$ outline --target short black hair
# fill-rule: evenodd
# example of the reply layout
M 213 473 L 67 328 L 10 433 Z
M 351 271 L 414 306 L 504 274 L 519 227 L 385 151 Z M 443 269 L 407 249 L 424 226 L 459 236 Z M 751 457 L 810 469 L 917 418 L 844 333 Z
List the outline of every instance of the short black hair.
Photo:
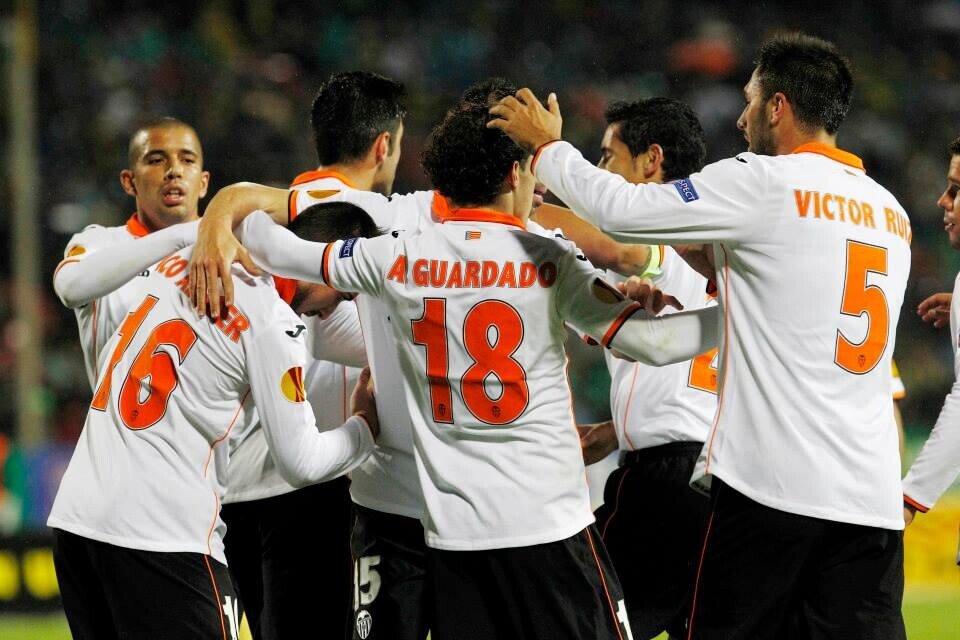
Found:
M 951 155 L 960 155 L 960 136 L 959 136 L 951 142 L 949 146 L 949 150 Z
M 404 101 L 406 94 L 403 84 L 371 72 L 361 71 L 335 73 L 321 85 L 313 101 L 311 112 L 311 122 L 319 164 L 327 165 L 358 160 L 366 154 L 377 137 L 384 132 L 391 132 L 391 151 L 395 140 L 395 135 L 406 112 Z
M 502 131 L 487 127 L 490 106 L 505 96 L 515 94 L 518 89 L 515 84 L 502 78 L 490 78 L 469 87 L 457 103 L 431 132 L 421 157 L 421 163 L 434 188 L 457 204 L 480 206 L 491 204 L 500 194 L 504 180 L 510 171 L 514 162 L 523 162 L 529 154 L 518 146 Z
M 781 91 L 790 102 L 799 121 L 809 129 L 823 129 L 830 134 L 835 134 L 848 112 L 853 95 L 853 79 L 849 61 L 843 56 L 835 45 L 827 41 L 800 33 L 779 34 L 768 40 L 761 46 L 756 61 L 756 75 L 764 101 Z
M 672 98 L 659 97 L 629 102 L 614 102 L 604 111 L 608 125 L 619 124 L 618 136 L 627 146 L 632 157 L 636 157 L 647 150 L 651 144 L 658 144 L 664 149 L 663 169 L 664 179 L 669 181 L 683 178 L 702 169 L 706 160 L 706 145 L 704 131 L 696 115 L 688 105 Z
M 130 137 L 128 144 L 128 158 L 129 168 L 132 170 L 140 158 L 140 140 L 141 135 L 155 129 L 178 128 L 184 128 L 189 130 L 194 133 L 199 146 L 198 151 L 202 159 L 202 147 L 199 136 L 194 127 L 174 117 L 165 116 L 153 118 L 142 123 L 134 132 Z
M 320 203 L 310 206 L 299 214 L 289 225 L 289 230 L 301 238 L 315 242 L 328 242 L 354 237 L 374 237 L 382 234 L 380 230 L 367 212 L 353 203 L 339 202 Z

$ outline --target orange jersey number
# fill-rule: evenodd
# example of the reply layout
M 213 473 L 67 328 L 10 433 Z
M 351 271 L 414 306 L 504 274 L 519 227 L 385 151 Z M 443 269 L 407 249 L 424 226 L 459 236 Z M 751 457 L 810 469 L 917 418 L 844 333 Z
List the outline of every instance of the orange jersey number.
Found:
M 714 364 L 718 351 L 716 347 L 714 349 L 699 355 L 694 358 L 691 363 L 688 379 L 688 386 L 697 389 L 711 393 L 717 394 L 718 390 L 718 369 Z
M 873 369 L 881 359 L 887 345 L 890 321 L 887 300 L 880 286 L 866 283 L 870 273 L 887 275 L 887 248 L 848 240 L 846 272 L 841 310 L 844 315 L 860 317 L 866 314 L 868 325 L 866 337 L 859 343 L 852 342 L 838 329 L 836 340 L 835 363 L 845 370 L 855 374 L 864 374 Z
M 155 327 L 135 359 L 121 387 L 118 406 L 121 419 L 129 429 L 138 430 L 147 428 L 157 423 L 165 414 L 169 396 L 179 383 L 176 368 L 184 359 L 197 340 L 197 336 L 188 323 L 180 319 L 173 319 L 162 323 Z M 113 371 L 157 300 L 155 296 L 148 296 L 141 305 L 127 316 L 119 331 L 121 339 L 112 353 L 109 366 L 93 400 L 92 408 L 102 411 L 106 409 L 111 387 Z M 177 361 L 165 350 L 161 349 L 163 345 L 172 347 L 176 351 Z
M 464 321 L 463 345 L 473 362 L 460 379 L 461 394 L 468 409 L 477 419 L 488 424 L 498 425 L 509 424 L 520 416 L 528 405 L 529 393 L 524 368 L 512 357 L 522 342 L 524 330 L 521 316 L 511 305 L 498 300 L 486 300 L 475 305 L 467 314 Z M 412 322 L 414 342 L 425 347 L 427 371 L 434 422 L 454 423 L 451 406 L 452 396 L 450 385 L 445 299 L 429 298 L 424 300 L 424 313 L 421 319 Z M 502 387 L 498 396 L 490 396 L 486 384 L 492 375 Z

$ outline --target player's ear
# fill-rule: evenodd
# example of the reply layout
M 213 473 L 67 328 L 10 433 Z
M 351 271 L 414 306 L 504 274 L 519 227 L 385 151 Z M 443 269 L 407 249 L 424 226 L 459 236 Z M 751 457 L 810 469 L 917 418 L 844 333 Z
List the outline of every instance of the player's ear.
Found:
M 137 192 L 134 180 L 134 175 L 132 171 L 128 169 L 121 170 L 120 179 L 122 187 L 127 194 L 136 198 Z
M 788 113 L 792 113 L 792 108 L 785 94 L 781 92 L 776 92 L 768 101 L 767 108 L 770 125 L 777 125 Z
M 521 166 L 519 161 L 514 161 L 506 178 L 506 182 L 509 189 L 511 191 L 515 190 L 519 184 L 520 180 L 520 176 Z
M 381 164 L 389 153 L 391 136 L 390 132 L 384 130 L 376 139 L 373 146 L 374 152 L 374 158 L 377 165 Z
M 633 160 L 640 163 L 640 169 L 644 178 L 648 180 L 652 178 L 661 170 L 664 158 L 664 153 L 663 148 L 658 144 L 652 143 L 645 152 Z
M 207 193 L 209 185 L 210 175 L 209 171 L 203 171 L 201 175 L 201 183 L 199 197 L 201 199 L 205 197 Z

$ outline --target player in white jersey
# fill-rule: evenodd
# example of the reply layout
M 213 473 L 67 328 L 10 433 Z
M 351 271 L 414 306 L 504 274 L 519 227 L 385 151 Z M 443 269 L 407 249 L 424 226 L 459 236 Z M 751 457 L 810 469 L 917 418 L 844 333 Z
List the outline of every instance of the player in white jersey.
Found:
M 709 499 L 689 486 L 689 478 L 708 434 L 716 407 L 716 349 L 688 361 L 656 368 L 615 358 L 608 352 L 604 355 L 611 378 L 610 396 L 612 420 L 596 425 L 584 437 L 586 462 L 597 462 L 619 447 L 622 463 L 607 479 L 603 505 L 597 512 L 597 525 L 624 588 L 631 627 L 636 638 L 652 638 L 667 630 L 675 637 L 682 636 L 688 598 L 710 510 Z M 655 98 L 628 103 L 615 103 L 606 110 L 607 127 L 602 141 L 599 167 L 620 175 L 633 184 L 679 180 L 701 169 L 706 157 L 704 134 L 695 114 L 684 103 L 668 98 Z M 676 297 L 687 311 L 715 303 L 707 291 L 708 280 L 688 265 L 669 247 L 664 247 L 660 273 L 651 276 L 654 285 Z M 607 271 L 610 282 L 626 282 L 624 276 Z
M 354 501 L 354 626 L 354 637 L 414 639 L 423 637 L 430 621 L 426 555 L 420 518 L 423 506 L 414 459 L 409 412 L 401 386 L 395 384 L 402 376 L 388 309 L 376 298 L 359 295 L 358 302 L 374 381 L 380 390 L 377 399 L 382 429 L 376 450 L 352 475 L 351 493 Z M 233 240 L 229 225 L 259 207 L 270 211 L 276 223 L 285 224 L 300 209 L 314 203 L 341 200 L 355 203 L 367 210 L 382 229 L 395 236 L 417 232 L 422 226 L 434 224 L 446 215 L 448 201 L 433 191 L 387 197 L 366 190 L 373 185 L 369 175 L 347 165 L 336 168 L 351 184 L 324 177 L 324 182 L 311 184 L 306 180 L 318 174 L 308 174 L 294 186 L 311 188 L 292 193 L 255 185 L 238 185 L 222 190 L 207 209 L 206 218 L 211 224 L 225 212 L 223 235 Z M 554 211 L 553 218 L 563 221 L 565 228 L 572 225 L 571 237 L 585 248 L 585 253 L 597 263 L 629 273 L 643 273 L 654 254 L 645 246 L 616 243 L 566 211 Z M 461 102 L 487 101 L 490 94 L 506 95 L 517 88 L 503 79 L 490 79 L 471 86 L 461 97 Z M 552 237 L 552 233 L 530 221 L 529 231 Z M 534 206 L 543 204 L 540 184 L 534 194 Z M 345 116 L 335 112 L 325 116 L 338 121 Z
M 365 376 L 358 382 L 353 416 L 337 429 L 319 433 L 304 389 L 305 339 L 296 314 L 277 295 L 272 279 L 252 277 L 236 266 L 237 300 L 215 324 L 193 313 L 186 296 L 188 248 L 163 259 L 142 281 L 137 303 L 108 342 L 90 412 L 76 450 L 63 478 L 47 524 L 55 529 L 55 560 L 68 616 L 76 637 L 236 637 L 236 613 L 222 545 L 224 525 L 218 517 L 231 441 L 239 441 L 260 421 L 281 475 L 297 486 L 322 481 L 350 471 L 372 450 L 377 418 Z M 319 215 L 324 228 L 304 235 L 330 238 L 373 233 L 374 223 L 353 208 L 344 215 Z
M 960 471 L 960 429 L 956 428 L 960 420 L 960 274 L 955 281 L 950 310 L 950 338 L 955 357 L 955 381 L 945 400 L 937 421 L 926 443 L 904 479 L 903 487 L 904 501 L 904 516 L 908 523 L 912 521 L 916 512 L 926 513 L 954 481 Z M 960 209 L 960 137 L 951 143 L 949 150 L 951 155 L 947 177 L 948 185 L 936 204 L 944 211 L 944 225 L 951 247 L 960 251 L 960 225 L 957 220 Z
M 321 620 L 324 634 L 343 639 L 348 632 L 353 595 L 354 562 L 351 556 L 351 482 L 346 476 L 296 490 L 281 479 L 271 466 L 264 437 L 256 434 L 238 449 L 238 458 L 252 458 L 257 473 L 231 478 L 223 516 L 228 525 L 226 551 L 255 639 L 299 638 L 303 630 Z M 356 71 L 334 74 L 319 87 L 310 112 L 319 167 L 295 178 L 292 187 L 305 190 L 366 189 L 390 194 L 400 154 L 405 111 L 403 85 L 376 74 Z M 313 343 L 315 358 L 307 368 L 305 383 L 319 423 L 332 428 L 347 409 L 345 390 L 351 388 L 366 358 L 357 307 L 352 303 L 341 305 L 334 317 L 318 321 L 304 319 L 308 334 L 320 329 L 325 337 Z M 394 512 L 400 510 L 407 516 L 419 504 L 407 479 L 414 474 L 412 452 L 394 450 L 394 438 L 379 441 L 374 454 L 354 472 L 365 479 L 384 468 L 400 470 L 366 490 Z M 376 400 L 386 435 L 391 434 L 407 420 L 404 405 L 394 402 L 393 379 L 374 368 L 373 377 L 386 394 Z M 408 597 L 397 620 L 418 629 L 419 598 Z M 288 219 L 295 227 L 300 221 L 292 199 Z M 340 325 L 339 338 L 330 340 L 332 323 Z M 356 303 L 369 316 L 368 300 Z M 347 348 L 345 353 L 331 354 L 330 347 Z M 386 616 L 378 616 L 378 627 L 386 626 Z M 411 474 L 403 474 L 403 462 L 408 462 Z M 310 545 L 301 544 L 305 534 L 311 539 Z M 418 591 L 406 584 L 408 596 Z
M 555 95 L 545 110 L 528 90 L 495 106 L 490 126 L 503 129 L 528 148 L 537 148 L 535 174 L 562 200 L 613 236 L 671 243 L 714 242 L 722 323 L 718 412 L 693 480 L 713 479 L 713 509 L 697 581 L 689 638 L 821 637 L 902 638 L 902 515 L 896 430 L 890 398 L 890 371 L 896 324 L 909 271 L 911 233 L 909 219 L 894 197 L 867 176 L 859 159 L 835 147 L 836 131 L 850 104 L 852 77 L 847 63 L 833 45 L 804 35 L 771 38 L 760 50 L 757 67 L 745 90 L 747 104 L 738 122 L 753 152 L 706 166 L 702 172 L 668 185 L 632 185 L 587 163 L 571 145 L 560 141 L 560 117 Z
M 423 162 L 432 182 L 453 204 L 442 220 L 415 233 L 323 245 L 300 243 L 261 213 L 248 217 L 240 228 L 252 254 L 282 275 L 323 279 L 339 289 L 380 296 L 390 308 L 413 426 L 418 470 L 425 501 L 424 519 L 434 591 L 434 638 L 631 638 L 615 576 L 608 568 L 602 544 L 595 536 L 565 373 L 566 359 L 563 349 L 564 319 L 604 344 L 634 356 L 665 362 L 692 356 L 712 342 L 711 309 L 646 321 L 628 320 L 639 308 L 620 297 L 569 242 L 523 232 L 533 196 L 534 181 L 529 171 L 530 158 L 503 136 L 485 129 L 487 101 L 459 103 L 431 135 Z
M 75 310 L 88 379 L 92 388 L 98 372 L 98 359 L 103 346 L 131 308 L 139 285 L 131 279 L 132 275 L 144 270 L 161 258 L 187 245 L 184 238 L 195 236 L 196 230 L 175 230 L 147 240 L 147 235 L 179 223 L 198 220 L 198 200 L 206 195 L 210 174 L 203 170 L 203 155 L 200 140 L 192 127 L 174 118 L 162 118 L 146 123 L 131 136 L 128 148 L 128 168 L 121 172 L 120 181 L 125 191 L 135 199 L 136 210 L 125 225 L 113 227 L 91 225 L 70 239 L 54 275 L 54 287 L 63 304 Z M 127 243 L 133 239 L 144 239 L 136 243 Z M 86 263 L 93 256 L 93 263 Z

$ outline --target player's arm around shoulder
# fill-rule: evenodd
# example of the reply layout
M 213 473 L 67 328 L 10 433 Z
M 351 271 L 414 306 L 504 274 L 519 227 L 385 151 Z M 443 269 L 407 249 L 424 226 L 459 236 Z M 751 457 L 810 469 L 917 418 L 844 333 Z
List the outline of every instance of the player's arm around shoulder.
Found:
M 274 293 L 272 301 L 260 300 L 264 308 L 249 319 L 251 327 L 244 340 L 245 363 L 250 389 L 273 458 L 284 480 L 295 486 L 303 486 L 332 479 L 350 471 L 365 460 L 374 447 L 374 440 L 379 428 L 372 399 L 372 390 L 366 388 L 366 377 L 363 390 L 354 396 L 355 412 L 340 428 L 320 433 L 317 429 L 313 410 L 306 398 L 304 374 L 308 357 L 305 341 L 305 327 L 298 316 Z

